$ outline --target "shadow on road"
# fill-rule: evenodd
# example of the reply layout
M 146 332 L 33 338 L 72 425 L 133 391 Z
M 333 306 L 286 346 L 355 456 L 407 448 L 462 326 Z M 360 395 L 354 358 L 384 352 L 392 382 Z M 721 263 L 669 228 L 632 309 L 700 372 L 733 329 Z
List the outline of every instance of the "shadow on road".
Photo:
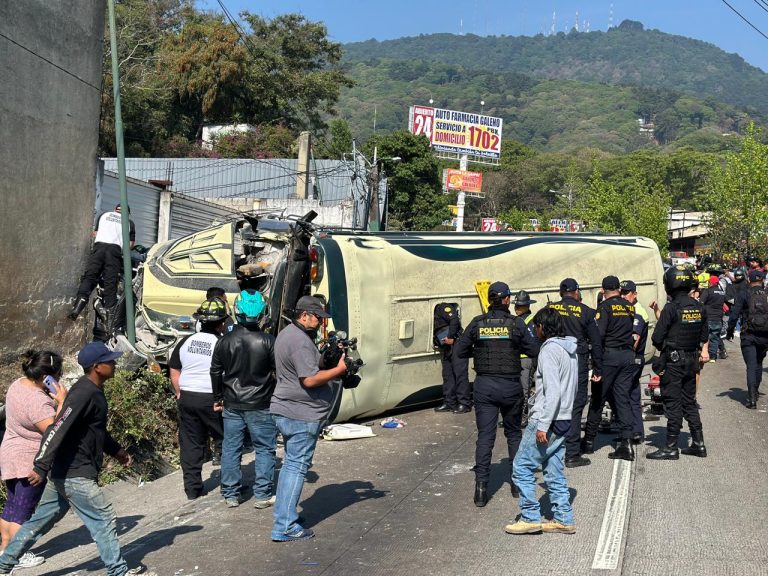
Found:
M 375 489 L 371 482 L 357 480 L 320 487 L 308 498 L 302 502 L 302 515 L 305 519 L 305 527 L 312 527 L 325 519 L 333 516 L 347 507 L 369 499 L 377 499 L 386 496 L 387 491 Z
M 666 426 L 660 426 L 658 425 L 649 427 L 645 437 L 645 444 L 660 447 L 664 446 L 666 441 Z M 681 430 L 678 439 L 678 446 L 683 447 L 689 445 L 690 434 Z M 682 426 L 686 426 L 685 420 Z
M 91 543 L 92 539 L 88 531 L 84 526 L 80 526 L 79 528 L 59 535 L 34 548 L 35 553 L 50 557 L 61 552 L 66 551 L 81 545 L 86 545 Z M 138 515 L 136 516 L 126 516 L 117 518 L 117 528 L 118 536 L 125 534 L 136 526 L 143 516 Z
M 729 389 L 718 394 L 717 393 L 717 397 L 726 397 L 741 404 L 745 404 L 748 398 L 747 390 L 740 388 L 733 387 Z
M 171 545 L 178 536 L 202 530 L 202 526 L 192 526 L 188 525 L 159 530 L 146 535 L 127 545 L 122 547 L 122 551 L 130 569 L 139 564 L 147 554 Z M 72 576 L 81 570 L 96 571 L 103 568 L 103 564 L 100 559 L 96 558 L 71 567 L 61 569 L 46 573 L 46 576 Z

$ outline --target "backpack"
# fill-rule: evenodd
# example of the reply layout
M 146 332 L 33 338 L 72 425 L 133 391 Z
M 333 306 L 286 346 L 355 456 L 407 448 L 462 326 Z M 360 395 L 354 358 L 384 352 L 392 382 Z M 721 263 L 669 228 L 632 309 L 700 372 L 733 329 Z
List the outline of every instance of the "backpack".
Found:
M 747 324 L 750 330 L 756 332 L 768 332 L 768 295 L 764 289 L 759 288 L 751 291 L 748 300 L 748 309 Z

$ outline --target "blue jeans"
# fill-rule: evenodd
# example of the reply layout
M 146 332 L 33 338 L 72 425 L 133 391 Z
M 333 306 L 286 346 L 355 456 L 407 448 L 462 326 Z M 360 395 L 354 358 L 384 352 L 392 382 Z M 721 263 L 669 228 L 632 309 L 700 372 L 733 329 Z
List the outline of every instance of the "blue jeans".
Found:
M 34 545 L 37 540 L 48 532 L 72 507 L 83 522 L 97 546 L 101 558 L 107 570 L 107 576 L 124 576 L 128 570 L 126 562 L 122 556 L 116 530 L 116 518 L 111 505 L 103 491 L 94 480 L 83 478 L 49 479 L 34 515 L 21 527 L 0 558 L 0 569 L 9 571 L 18 563 L 18 559 Z
M 721 346 L 721 339 L 722 321 L 720 320 L 708 322 L 709 336 L 708 352 L 711 359 L 717 359 L 719 350 Z
M 284 440 L 285 452 L 283 464 L 279 474 L 274 511 L 274 522 L 272 530 L 272 537 L 278 537 L 304 528 L 297 523 L 298 518 L 297 507 L 302 490 L 306 474 L 311 463 L 320 431 L 321 422 L 308 422 L 289 418 L 277 415 L 271 415 Z
M 254 470 L 255 474 L 253 493 L 255 500 L 267 500 L 273 495 L 273 479 L 275 467 L 275 457 L 277 429 L 268 410 L 241 410 L 224 408 L 223 413 L 223 430 L 224 434 L 221 459 L 221 493 L 225 499 L 238 498 L 240 492 L 242 476 L 241 467 L 241 459 L 244 448 L 244 431 L 248 429 L 255 452 Z
M 554 520 L 565 525 L 574 525 L 574 519 L 567 482 L 564 472 L 564 463 L 565 447 L 564 438 L 548 432 L 548 445 L 538 444 L 536 440 L 537 422 L 532 420 L 526 428 L 513 464 L 513 479 L 520 492 L 519 504 L 521 511 L 521 519 L 530 523 L 539 523 L 541 519 L 540 505 L 536 497 L 536 484 L 535 471 L 540 465 L 543 471 L 544 481 L 549 494 Z

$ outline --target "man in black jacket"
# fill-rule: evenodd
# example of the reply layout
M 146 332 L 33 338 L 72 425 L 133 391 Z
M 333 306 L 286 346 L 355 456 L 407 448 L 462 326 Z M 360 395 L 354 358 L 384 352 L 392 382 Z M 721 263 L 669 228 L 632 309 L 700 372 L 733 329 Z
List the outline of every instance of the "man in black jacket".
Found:
M 132 458 L 107 432 L 108 405 L 103 390 L 104 383 L 114 376 L 116 360 L 122 353 L 110 351 L 102 342 L 90 342 L 78 353 L 78 362 L 86 373 L 71 388 L 56 420 L 43 437 L 28 480 L 31 485 L 40 485 L 50 473 L 50 477 L 34 515 L 23 525 L 0 557 L 0 574 L 11 574 L 19 558 L 68 511 L 72 507 L 85 524 L 94 541 L 107 570 L 107 576 L 122 576 L 142 573 L 143 567 L 129 569 L 122 555 L 117 536 L 115 515 L 111 505 L 97 481 L 105 452 L 126 466 L 131 466 Z
M 706 311 L 708 320 L 709 339 L 708 350 L 711 364 L 716 362 L 720 348 L 723 347 L 720 335 L 722 330 L 723 317 L 724 313 L 723 309 L 726 301 L 726 291 L 720 283 L 718 276 L 712 275 L 709 280 L 709 286 L 705 289 L 701 291 L 700 300 Z
M 241 458 L 244 447 L 244 434 L 247 427 L 255 452 L 253 494 L 256 508 L 263 509 L 273 505 L 273 482 L 277 429 L 269 412 L 269 406 L 275 384 L 274 337 L 259 330 L 259 321 L 263 316 L 266 306 L 261 293 L 250 288 L 240 293 L 234 303 L 234 308 L 237 324 L 216 343 L 210 367 L 210 373 L 214 400 L 217 406 L 223 407 L 223 439 L 221 465 L 221 491 L 228 507 L 238 507 L 241 487 Z
M 748 391 L 746 407 L 754 410 L 757 406 L 760 385 L 762 380 L 763 364 L 768 348 L 768 298 L 763 284 L 765 275 L 763 271 L 758 269 L 749 270 L 749 288 L 739 293 L 730 314 L 727 335 L 728 340 L 732 340 L 737 323 L 741 321 L 740 346 L 746 366 L 746 375 Z
M 456 344 L 453 352 L 461 358 L 474 357 L 474 367 L 477 374 L 474 391 L 476 422 L 478 431 L 474 469 L 476 478 L 474 502 L 477 507 L 484 507 L 488 501 L 487 487 L 499 413 L 502 415 L 504 431 L 508 446 L 511 491 L 516 498 L 519 494 L 511 478 L 511 468 L 522 437 L 521 422 L 523 407 L 523 390 L 520 379 L 521 373 L 521 352 L 531 358 L 538 356 L 540 343 L 530 332 L 522 319 L 511 314 L 509 310 L 511 292 L 508 285 L 503 282 L 495 282 L 490 285 L 488 293 L 489 303 L 488 312 L 473 319 Z
M 444 302 L 437 305 L 434 312 L 434 325 L 433 332 L 435 346 L 438 346 L 441 352 L 443 385 L 443 403 L 434 409 L 437 412 L 451 412 L 463 414 L 471 411 L 472 402 L 470 386 L 468 378 L 468 363 L 467 359 L 458 358 L 453 352 L 453 347 L 462 330 L 458 305 Z
M 573 405 L 571 428 L 566 438 L 566 451 L 565 466 L 569 468 L 587 465 L 591 463 L 589 459 L 582 456 L 580 443 L 582 418 L 584 409 L 587 405 L 589 396 L 589 359 L 591 355 L 593 374 L 600 376 L 602 364 L 602 340 L 595 319 L 595 310 L 581 302 L 578 282 L 572 278 L 565 278 L 560 284 L 561 300 L 547 305 L 559 312 L 564 322 L 566 336 L 573 336 L 577 339 L 578 375 L 578 386 Z

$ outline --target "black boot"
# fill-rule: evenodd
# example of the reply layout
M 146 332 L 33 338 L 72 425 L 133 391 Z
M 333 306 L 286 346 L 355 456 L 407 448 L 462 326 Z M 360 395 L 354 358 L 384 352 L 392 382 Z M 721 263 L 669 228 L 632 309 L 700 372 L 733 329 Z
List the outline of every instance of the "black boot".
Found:
M 483 507 L 487 504 L 488 500 L 487 487 L 487 482 L 481 481 L 476 481 L 475 487 L 474 500 L 474 504 L 478 507 Z
M 634 450 L 632 445 L 629 439 L 623 439 L 615 451 L 608 454 L 609 459 L 621 459 L 629 461 L 634 461 Z
M 88 298 L 78 296 L 73 304 L 71 312 L 66 316 L 71 320 L 75 321 L 82 312 L 86 306 L 88 302 Z
M 445 403 L 444 403 L 439 406 L 434 408 L 435 413 L 436 412 L 453 412 L 454 408 Z
M 748 395 L 748 399 L 746 403 L 746 407 L 750 409 L 756 409 L 757 405 L 758 396 L 757 392 L 749 392 Z
M 594 454 L 594 439 L 589 439 L 585 436 L 581 441 L 580 446 L 580 450 L 581 454 Z
M 678 441 L 678 436 L 667 435 L 666 446 L 646 455 L 646 459 L 659 460 L 679 460 Z
M 680 451 L 682 454 L 687 455 L 701 457 L 707 457 L 707 451 L 704 442 L 702 429 L 697 431 L 691 431 L 692 441 L 691 446 Z

